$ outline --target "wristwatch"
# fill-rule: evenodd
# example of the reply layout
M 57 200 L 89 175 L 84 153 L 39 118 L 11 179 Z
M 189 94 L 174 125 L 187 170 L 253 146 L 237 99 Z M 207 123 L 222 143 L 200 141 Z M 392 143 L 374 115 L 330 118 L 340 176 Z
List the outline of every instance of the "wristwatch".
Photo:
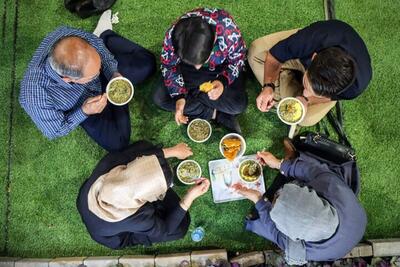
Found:
M 275 90 L 275 84 L 273 83 L 266 83 L 262 86 L 262 90 L 263 90 L 267 87 L 271 87 L 273 90 L 274 92 Z

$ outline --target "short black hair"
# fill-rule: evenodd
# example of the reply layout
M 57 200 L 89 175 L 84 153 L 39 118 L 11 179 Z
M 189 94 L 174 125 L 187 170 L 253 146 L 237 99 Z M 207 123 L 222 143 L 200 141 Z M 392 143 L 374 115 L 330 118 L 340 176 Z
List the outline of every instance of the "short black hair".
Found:
M 355 79 L 356 64 L 353 58 L 349 54 L 339 47 L 331 47 L 320 51 L 313 59 L 307 71 L 307 76 L 314 92 L 318 95 L 328 97 L 332 97 L 336 96 L 345 90 L 354 83 Z
M 191 17 L 185 18 L 179 20 L 175 27 L 173 31 L 172 38 L 173 45 L 176 53 L 184 63 L 191 65 L 199 65 L 204 64 L 209 57 L 212 51 L 214 44 L 215 34 L 215 30 L 213 26 L 209 24 L 200 17 Z

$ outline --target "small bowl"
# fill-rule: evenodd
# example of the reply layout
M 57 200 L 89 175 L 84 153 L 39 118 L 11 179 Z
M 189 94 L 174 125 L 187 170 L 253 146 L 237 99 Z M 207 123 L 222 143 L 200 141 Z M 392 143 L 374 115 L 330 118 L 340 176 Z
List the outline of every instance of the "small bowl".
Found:
M 187 185 L 191 185 L 195 184 L 195 180 L 201 178 L 202 172 L 202 170 L 200 166 L 197 161 L 191 160 L 183 160 L 178 166 L 176 170 L 176 174 L 180 182 Z M 190 162 L 196 164 L 200 171 L 198 177 L 194 178 L 192 182 L 188 182 L 181 179 L 178 172 L 180 168 L 183 164 L 187 163 Z
M 263 170 L 261 164 L 255 160 L 251 159 L 244 159 L 244 160 L 240 162 L 238 170 L 238 174 L 241 180 L 246 183 L 251 184 L 258 182 L 261 176 Z M 243 178 L 240 171 L 243 164 L 247 162 L 250 161 L 256 163 L 258 167 L 260 170 L 260 175 L 253 181 L 248 181 Z
M 282 122 L 288 125 L 296 125 L 302 122 L 305 116 L 305 108 L 303 104 L 299 99 L 292 97 L 284 97 L 279 103 L 277 107 L 277 111 L 276 111 L 279 118 Z M 289 122 L 285 120 L 282 117 L 280 113 L 280 108 L 282 104 L 289 100 L 293 100 L 300 104 L 300 105 L 302 109 L 302 115 L 300 119 L 298 121 L 294 122 Z
M 220 153 L 221 153 L 223 157 L 225 157 L 223 148 L 222 143 L 224 139 L 229 138 L 238 138 L 241 142 L 241 148 L 236 157 L 237 158 L 239 158 L 243 156 L 246 150 L 246 144 L 245 140 L 241 135 L 234 133 L 231 133 L 227 134 L 223 137 L 222 137 L 220 141 L 219 146 Z
M 107 85 L 106 89 L 107 97 L 108 101 L 113 104 L 117 106 L 121 106 L 125 105 L 130 102 L 133 97 L 134 93 L 134 87 L 130 81 L 127 78 L 123 77 L 117 77 L 112 79 L 111 79 Z M 110 98 L 108 93 L 109 91 L 110 86 L 112 82 L 116 81 L 117 80 L 122 80 L 126 82 L 130 85 L 131 89 L 131 94 L 127 101 L 126 101 L 122 103 L 117 103 L 115 102 Z
M 212 128 L 210 123 L 206 120 L 198 118 L 193 120 L 192 120 L 189 124 L 187 128 L 187 134 L 188 136 L 193 142 L 200 143 L 206 142 L 211 136 L 212 132 Z M 190 136 L 189 130 L 191 126 L 194 122 L 198 121 L 201 121 L 205 122 L 208 126 L 210 131 L 209 134 L 206 139 L 200 141 L 196 140 Z

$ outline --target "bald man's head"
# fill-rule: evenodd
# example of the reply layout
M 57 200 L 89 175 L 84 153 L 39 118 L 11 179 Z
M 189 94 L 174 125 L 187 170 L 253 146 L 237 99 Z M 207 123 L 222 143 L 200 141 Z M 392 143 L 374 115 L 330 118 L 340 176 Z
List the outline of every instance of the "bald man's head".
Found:
M 72 36 L 61 39 L 54 44 L 49 56 L 49 61 L 52 68 L 68 82 L 85 83 L 89 81 L 99 73 L 101 66 L 101 59 L 96 49 L 83 39 L 79 37 Z

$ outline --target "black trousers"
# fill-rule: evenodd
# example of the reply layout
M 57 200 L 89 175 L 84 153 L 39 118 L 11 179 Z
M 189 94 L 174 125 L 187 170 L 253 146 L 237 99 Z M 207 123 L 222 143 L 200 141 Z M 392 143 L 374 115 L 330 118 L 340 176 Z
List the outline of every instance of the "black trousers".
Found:
M 117 151 L 122 149 L 129 144 L 131 132 L 131 128 L 128 104 L 123 106 L 118 106 L 108 103 L 104 110 L 99 114 L 89 116 L 81 125 L 86 132 L 95 142 L 108 151 Z M 154 55 L 149 51 L 137 44 L 124 38 L 110 30 L 107 30 L 99 37 L 103 39 L 105 45 L 114 56 L 118 63 L 118 71 L 135 85 L 144 81 L 156 71 L 156 64 Z M 104 92 L 108 82 L 104 75 L 100 76 L 103 92 Z
M 228 88 L 224 88 L 223 94 L 216 100 L 210 100 L 207 94 L 199 91 L 199 86 L 204 82 L 215 80 L 221 69 L 217 69 L 216 71 L 211 71 L 204 67 L 198 70 L 192 66 L 182 63 L 178 67 L 182 74 L 188 93 L 186 97 L 186 102 L 184 112 L 185 115 L 191 118 L 200 118 L 210 120 L 212 117 L 214 110 L 232 115 L 237 115 L 241 113 L 246 109 L 248 101 L 245 89 L 245 84 L 244 73 L 241 73 L 239 77 Z M 164 85 L 163 79 L 161 78 L 157 85 L 153 95 L 153 100 L 156 105 L 162 109 L 169 111 L 175 111 L 175 100 L 171 98 L 166 87 Z

